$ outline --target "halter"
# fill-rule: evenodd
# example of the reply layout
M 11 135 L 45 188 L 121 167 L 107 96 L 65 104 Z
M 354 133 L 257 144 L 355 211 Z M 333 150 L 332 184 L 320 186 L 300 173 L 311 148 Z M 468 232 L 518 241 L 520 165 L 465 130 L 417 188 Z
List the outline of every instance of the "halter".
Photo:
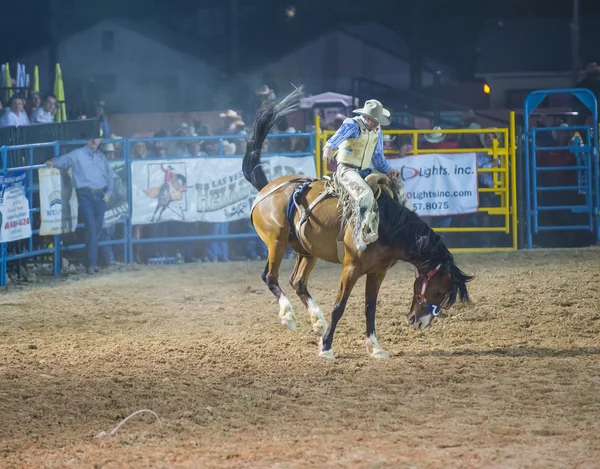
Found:
M 439 264 L 433 269 L 425 274 L 421 274 L 418 276 L 423 278 L 423 280 L 420 293 L 415 295 L 417 302 L 426 309 L 427 312 L 431 314 L 435 317 L 438 316 L 441 311 L 442 307 L 439 305 L 434 305 L 427 302 L 425 298 L 425 294 L 428 284 L 430 280 L 441 268 L 441 264 Z

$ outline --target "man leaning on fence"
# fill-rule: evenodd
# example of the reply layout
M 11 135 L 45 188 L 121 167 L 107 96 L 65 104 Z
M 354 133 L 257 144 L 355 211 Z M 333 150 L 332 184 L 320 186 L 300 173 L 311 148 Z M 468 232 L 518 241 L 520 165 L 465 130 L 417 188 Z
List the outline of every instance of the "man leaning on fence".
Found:
M 99 138 L 82 137 L 87 140 L 87 145 L 47 162 L 48 166 L 63 169 L 72 168 L 73 181 L 77 194 L 79 206 L 84 219 L 86 234 L 86 244 L 88 260 L 87 273 L 92 274 L 99 271 L 97 266 L 98 252 L 98 244 L 103 226 L 105 207 L 112 194 L 114 182 L 113 180 L 114 174 L 107 158 L 98 148 L 100 142 Z

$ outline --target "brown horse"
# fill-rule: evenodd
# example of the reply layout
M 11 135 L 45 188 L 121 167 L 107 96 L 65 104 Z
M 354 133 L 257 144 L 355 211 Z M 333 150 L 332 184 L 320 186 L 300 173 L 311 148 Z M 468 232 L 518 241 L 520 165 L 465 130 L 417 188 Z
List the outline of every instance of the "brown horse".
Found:
M 261 278 L 279 301 L 281 322 L 294 332 L 296 328 L 296 317 L 291 304 L 278 284 L 279 268 L 288 244 L 296 251 L 296 264 L 289 282 L 309 312 L 314 330 L 321 335 L 320 355 L 333 359 L 332 345 L 335 329 L 344 312 L 351 291 L 360 277 L 366 274 L 366 329 L 367 345 L 372 356 L 377 358 L 388 357 L 387 353 L 377 342 L 375 331 L 375 318 L 377 295 L 388 270 L 399 261 L 408 262 L 415 266 L 419 274 L 415 281 L 411 308 L 407 316 L 408 323 L 416 330 L 424 330 L 439 313 L 442 307 L 448 308 L 459 298 L 463 301 L 469 300 L 466 284 L 472 277 L 465 274 L 455 265 L 453 256 L 438 236 L 418 216 L 384 191 L 378 198 L 380 220 L 379 239 L 360 252 L 355 248 L 351 225 L 341 231 L 342 222 L 337 198 L 325 198 L 312 208 L 301 234 L 296 233 L 288 219 L 287 208 L 290 197 L 297 186 L 306 181 L 310 182 L 310 188 L 300 201 L 305 210 L 324 191 L 325 182 L 321 180 L 311 181 L 307 177 L 290 175 L 281 177 L 269 183 L 261 164 L 261 147 L 271 127 L 284 115 L 298 108 L 302 90 L 298 89 L 279 103 L 268 103 L 259 110 L 243 161 L 243 171 L 246 178 L 259 192 L 254 202 L 251 219 L 258 234 L 268 247 L 268 262 Z M 308 278 L 318 259 L 340 264 L 336 239 L 343 232 L 344 250 L 341 279 L 329 327 L 321 310 L 307 289 Z M 294 213 L 294 225 L 301 214 Z

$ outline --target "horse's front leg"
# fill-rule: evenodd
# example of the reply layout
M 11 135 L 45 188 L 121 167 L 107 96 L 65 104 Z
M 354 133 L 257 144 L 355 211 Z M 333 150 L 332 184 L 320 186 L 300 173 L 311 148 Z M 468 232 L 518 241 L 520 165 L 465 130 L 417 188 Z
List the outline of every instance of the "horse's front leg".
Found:
M 335 359 L 332 349 L 333 338 L 337 324 L 343 315 L 350 294 L 357 281 L 362 274 L 361 270 L 349 262 L 343 269 L 340 285 L 336 298 L 336 301 L 331 316 L 331 323 L 321 341 L 319 355 L 326 358 Z
M 367 350 L 370 355 L 375 358 L 388 358 L 389 354 L 380 346 L 377 340 L 375 330 L 375 319 L 377 298 L 380 287 L 387 273 L 387 269 L 374 273 L 367 274 L 365 300 L 366 330 L 366 340 Z

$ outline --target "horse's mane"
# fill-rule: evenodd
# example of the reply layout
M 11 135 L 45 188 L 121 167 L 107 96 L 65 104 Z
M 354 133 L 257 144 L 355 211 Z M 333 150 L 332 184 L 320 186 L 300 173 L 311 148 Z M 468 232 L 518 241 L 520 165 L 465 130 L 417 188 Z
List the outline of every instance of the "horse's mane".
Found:
M 450 307 L 459 299 L 464 302 L 469 300 L 469 296 L 466 283 L 474 278 L 466 274 L 457 267 L 454 261 L 454 257 L 446 247 L 441 237 L 436 233 L 415 213 L 382 191 L 378 201 L 380 218 L 379 233 L 381 242 L 390 246 L 403 248 L 408 256 L 407 261 L 420 259 L 432 268 L 440 264 L 442 273 L 450 273 L 452 280 L 452 285 L 450 293 L 443 306 Z

